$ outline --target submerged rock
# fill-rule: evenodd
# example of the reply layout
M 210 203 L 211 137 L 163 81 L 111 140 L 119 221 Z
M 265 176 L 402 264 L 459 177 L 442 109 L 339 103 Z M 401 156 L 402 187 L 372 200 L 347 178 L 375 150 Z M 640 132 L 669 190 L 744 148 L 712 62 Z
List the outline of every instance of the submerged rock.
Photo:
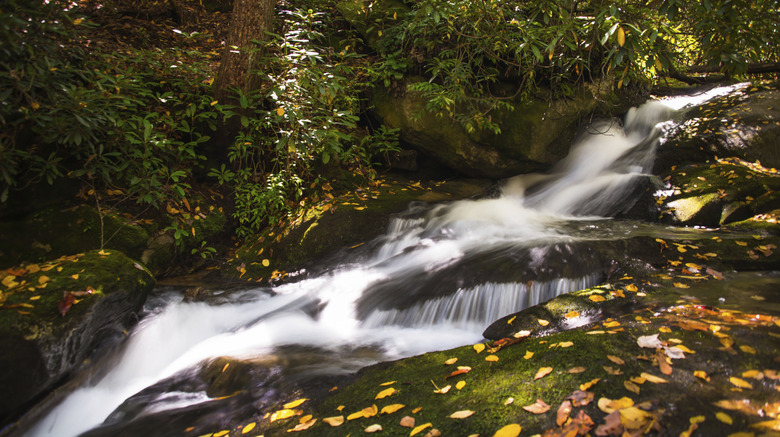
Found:
M 95 352 L 125 336 L 124 332 L 137 321 L 136 317 L 155 281 L 149 271 L 117 250 L 100 250 L 60 258 L 40 264 L 27 264 L 2 271 L 2 286 L 0 294 L 0 349 L 9 352 L 0 355 L 0 384 L 3 388 L 3 395 L 0 401 L 0 423 L 7 423 L 29 403 L 55 386 L 62 379 L 88 361 Z

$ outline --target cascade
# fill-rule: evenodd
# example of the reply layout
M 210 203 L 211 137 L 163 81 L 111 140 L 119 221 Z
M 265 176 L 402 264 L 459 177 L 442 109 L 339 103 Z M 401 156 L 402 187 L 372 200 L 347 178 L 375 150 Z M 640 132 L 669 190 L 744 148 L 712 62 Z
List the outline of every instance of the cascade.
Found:
M 231 302 L 217 305 L 184 302 L 174 296 L 139 323 L 124 348 L 118 363 L 100 378 L 76 390 L 27 433 L 31 436 L 74 436 L 100 425 L 120 404 L 142 390 L 213 357 L 226 356 L 248 358 L 272 354 L 276 348 L 292 345 L 311 346 L 322 350 L 341 351 L 365 347 L 377 351 L 371 362 L 391 359 L 478 342 L 485 327 L 498 318 L 565 293 L 600 283 L 606 267 L 597 260 L 590 262 L 572 223 L 598 221 L 623 211 L 631 204 L 630 196 L 640 180 L 647 177 L 662 130 L 659 124 L 671 118 L 672 110 L 657 102 L 650 102 L 627 113 L 623 121 L 611 120 L 592 125 L 571 148 L 570 154 L 547 174 L 518 176 L 504 182 L 499 197 L 456 202 L 428 207 L 394 220 L 370 257 L 358 263 L 345 264 L 320 275 L 276 287 L 245 290 Z M 208 401 L 205 393 L 161 393 L 145 413 L 176 409 Z M 351 366 L 348 358 L 332 365 L 329 372 L 351 372 L 368 363 L 356 357 Z

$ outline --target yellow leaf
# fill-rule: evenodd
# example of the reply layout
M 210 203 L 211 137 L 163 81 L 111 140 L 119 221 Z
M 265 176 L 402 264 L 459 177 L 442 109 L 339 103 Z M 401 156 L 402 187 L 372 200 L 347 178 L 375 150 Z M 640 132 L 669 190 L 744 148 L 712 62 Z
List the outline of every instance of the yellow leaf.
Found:
M 547 375 L 553 371 L 553 367 L 543 367 L 539 369 L 535 375 L 534 379 L 536 380 L 542 378 Z
M 416 427 L 411 431 L 410 436 L 411 437 L 425 429 L 433 426 L 432 423 L 425 423 L 427 424 L 420 425 Z
M 620 326 L 620 322 L 616 321 L 611 321 L 605 322 L 604 321 L 603 326 L 607 328 L 611 328 L 615 327 Z
M 13 275 L 9 275 L 4 278 L 3 277 L 2 283 L 5 287 L 10 289 L 19 285 L 20 284 L 13 279 L 17 278 Z
M 214 433 L 212 437 L 221 437 L 226 435 L 229 434 L 230 431 L 228 430 L 224 430 Z
M 405 405 L 401 404 L 391 404 L 382 408 L 382 409 L 379 414 L 392 414 L 405 407 Z
M 325 418 L 324 417 L 323 422 L 328 424 L 332 427 L 336 427 L 341 425 L 343 424 L 345 420 L 343 415 L 339 416 Z
M 218 104 L 218 100 L 213 100 L 215 101 L 210 102 L 210 106 L 214 106 L 214 105 Z
M 387 381 L 389 382 L 385 382 L 381 384 L 379 385 L 381 386 L 389 386 L 395 383 L 397 381 Z
M 262 262 L 261 262 L 264 267 L 269 267 L 270 265 L 270 260 L 268 259 L 263 259 Z
M 417 407 L 412 410 L 412 414 L 415 414 L 422 410 L 422 407 Z
M 314 417 L 310 414 L 304 416 L 299 419 L 299 423 L 302 424 L 307 422 L 311 420 Z
M 634 284 L 629 284 L 631 285 L 626 286 L 626 290 L 632 292 L 636 292 L 638 291 L 638 287 Z
M 573 346 L 573 342 L 569 341 L 565 341 L 558 344 L 558 347 L 561 348 L 567 348 Z
M 624 387 L 628 390 L 636 394 L 640 394 L 640 387 L 636 384 L 628 380 L 627 380 L 625 381 L 624 382 Z
M 755 423 L 750 425 L 751 427 L 770 430 L 775 431 L 780 431 L 780 419 L 774 419 L 776 420 L 771 420 Z
M 282 116 L 286 113 L 285 112 L 284 108 L 280 107 L 278 108 L 277 108 L 276 112 L 278 116 Z
M 741 345 L 740 347 L 739 345 L 739 349 L 746 353 L 753 354 L 757 353 L 755 352 L 757 351 L 753 348 L 749 346 L 745 345 Z
M 709 381 L 710 380 L 706 372 L 701 370 L 698 370 L 694 371 L 694 376 L 704 380 Z
M 527 360 L 533 357 L 534 353 L 530 351 L 526 351 L 526 352 L 523 358 Z
M 606 300 L 603 296 L 595 294 L 589 296 L 589 299 L 594 302 L 602 302 Z
M 507 322 L 507 324 L 512 324 L 513 322 L 516 318 L 516 316 L 514 316 L 510 318 Z
M 308 400 L 309 399 L 303 398 L 284 404 L 283 408 L 287 409 L 291 409 L 301 405 L 302 404 Z
M 723 412 L 717 412 L 716 414 L 716 418 L 720 421 L 729 425 L 733 425 L 733 419 L 727 414 Z
M 750 383 L 746 381 L 736 377 L 730 377 L 729 380 L 732 384 L 738 387 L 743 388 L 751 389 L 754 387 Z
M 491 354 L 485 357 L 485 361 L 491 362 L 495 362 L 499 361 L 499 357 Z
M 517 424 L 511 424 L 503 427 L 496 432 L 493 437 L 517 437 L 522 430 L 521 426 Z
M 485 348 L 485 345 L 481 343 L 477 344 L 474 344 L 473 347 L 477 354 L 481 353 Z
M 678 282 L 673 283 L 673 286 L 677 288 L 681 288 L 686 289 L 691 287 L 686 284 Z
M 456 389 L 460 390 L 465 387 L 466 383 L 467 382 L 462 380 L 457 383 L 456 384 Z
M 457 362 L 458 358 L 450 358 L 443 363 L 446 365 L 451 365 Z
M 362 411 L 363 417 L 368 418 L 375 416 L 378 414 L 378 409 L 376 405 L 372 405 L 371 407 L 364 408 Z
M 749 370 L 744 372 L 740 375 L 744 378 L 751 378 L 759 380 L 763 379 L 765 376 L 763 373 L 758 370 Z
M 607 355 L 607 358 L 614 363 L 618 365 L 622 365 L 625 364 L 625 361 L 618 357 L 613 355 Z
M 542 326 L 547 326 L 550 322 L 546 320 L 542 319 L 537 319 L 538 323 Z
M 243 427 L 242 432 L 242 434 L 246 434 L 251 431 L 255 428 L 256 424 L 257 423 L 253 422 Z
M 621 25 L 619 26 L 617 30 L 617 41 L 619 45 L 619 46 L 623 47 L 625 43 L 625 32 Z
M 373 433 L 377 432 L 382 431 L 382 429 L 381 425 L 377 424 L 373 424 L 364 429 L 364 432 L 367 433 Z
M 347 416 L 346 420 L 349 421 L 365 417 L 362 410 L 351 414 Z
M 440 389 L 434 390 L 434 393 L 437 394 L 445 394 L 451 389 L 451 385 L 448 385 Z
M 103 256 L 110 255 L 110 252 L 105 251 L 101 249 L 98 253 L 99 255 Z
M 645 379 L 645 380 L 655 384 L 662 383 L 668 383 L 668 381 L 664 379 L 645 372 L 642 372 L 640 376 Z
M 271 415 L 270 420 L 272 422 L 284 419 L 289 418 L 295 415 L 296 413 L 294 410 L 290 409 L 283 409 L 275 412 Z
M 398 391 L 397 390 L 391 387 L 380 392 L 376 395 L 375 399 L 382 399 L 386 397 L 388 397 L 396 393 Z
M 672 331 L 669 327 L 663 326 L 662 325 L 659 329 L 660 332 L 665 333 L 671 333 Z
M 570 311 L 563 316 L 566 318 L 575 318 L 580 316 L 580 313 L 576 311 Z
M 467 410 L 461 410 L 463 411 L 458 411 L 450 415 L 449 417 L 453 419 L 463 419 L 468 417 L 475 413 L 473 412 L 475 411 Z
M 73 278 L 71 279 L 78 280 L 79 276 L 79 274 L 74 274 L 69 277 Z M 41 276 L 39 279 L 39 283 L 41 279 L 41 278 L 45 278 L 45 276 Z
M 586 391 L 594 385 L 600 381 L 600 378 L 596 378 L 586 383 L 581 384 L 579 388 L 580 388 L 581 391 Z

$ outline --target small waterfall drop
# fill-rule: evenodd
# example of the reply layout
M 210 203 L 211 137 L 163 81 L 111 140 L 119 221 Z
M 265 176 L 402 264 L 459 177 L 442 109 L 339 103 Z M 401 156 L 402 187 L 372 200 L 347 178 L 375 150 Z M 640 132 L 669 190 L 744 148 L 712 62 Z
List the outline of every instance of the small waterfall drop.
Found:
M 519 176 L 505 181 L 499 198 L 460 201 L 433 207 L 410 218 L 395 219 L 368 260 L 343 266 L 321 276 L 269 289 L 246 290 L 238 302 L 219 305 L 173 301 L 138 325 L 126 345 L 120 362 L 101 379 L 72 393 L 29 432 L 28 436 L 74 436 L 101 424 L 125 399 L 165 378 L 217 356 L 254 357 L 273 353 L 275 348 L 288 345 L 307 345 L 336 352 L 365 346 L 376 350 L 382 359 L 391 359 L 478 342 L 486 325 L 499 318 L 567 292 L 597 284 L 603 276 L 585 261 L 568 262 L 578 256 L 566 223 L 605 217 L 624 210 L 636 180 L 647 176 L 661 132 L 656 125 L 670 118 L 671 110 L 655 101 L 627 113 L 623 124 L 615 120 L 593 125 L 572 147 L 571 153 L 548 174 Z M 184 403 L 199 403 L 208 397 L 201 393 L 172 399 L 168 408 L 179 408 Z M 571 271 L 571 276 L 558 277 L 561 271 L 544 267 L 552 259 Z M 343 366 L 344 372 L 356 369 Z

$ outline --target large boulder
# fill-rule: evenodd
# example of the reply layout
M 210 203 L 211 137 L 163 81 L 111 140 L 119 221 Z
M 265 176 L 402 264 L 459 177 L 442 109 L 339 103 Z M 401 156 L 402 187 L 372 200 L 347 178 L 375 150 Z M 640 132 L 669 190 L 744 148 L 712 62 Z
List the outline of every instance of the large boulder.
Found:
M 433 158 L 445 166 L 472 177 L 502 178 L 518 174 L 544 170 L 565 157 L 583 119 L 598 110 L 604 112 L 610 109 L 596 106 L 612 101 L 612 110 L 618 114 L 621 106 L 607 81 L 582 87 L 570 98 L 554 98 L 550 96 L 527 102 L 517 100 L 512 111 L 491 113 L 492 120 L 500 126 L 500 133 L 476 130 L 469 133 L 460 125 L 449 119 L 424 111 L 426 100 L 417 94 L 407 91 L 397 92 L 387 88 L 378 88 L 371 99 L 373 116 L 389 127 L 401 129 L 400 138 L 405 145 Z M 419 76 L 407 79 L 402 89 L 406 89 L 409 84 L 425 80 Z
M 155 282 L 150 272 L 120 252 L 114 250 L 96 251 L 62 257 L 45 263 L 20 265 L 0 272 L 0 349 L 4 351 L 0 356 L 0 385 L 3 389 L 3 395 L 0 399 L 0 425 L 9 422 L 26 407 L 93 356 L 95 352 L 123 337 L 123 332 L 137 320 L 136 314 L 141 308 Z

